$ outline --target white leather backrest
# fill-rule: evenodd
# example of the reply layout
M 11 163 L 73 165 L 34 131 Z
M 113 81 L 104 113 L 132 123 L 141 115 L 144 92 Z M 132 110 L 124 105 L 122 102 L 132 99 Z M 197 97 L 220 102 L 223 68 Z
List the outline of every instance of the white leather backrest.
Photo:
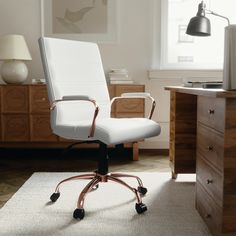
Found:
M 97 44 L 88 42 L 84 42 L 52 38 L 40 38 L 39 42 L 45 75 L 47 84 L 49 99 L 51 103 L 56 100 L 60 99 L 64 96 L 75 95 L 87 95 L 95 99 L 99 105 L 100 109 L 98 119 L 102 117 L 110 117 L 110 100 L 100 54 Z M 61 123 L 69 123 L 77 122 L 80 120 L 88 120 L 93 116 L 94 108 L 93 104 L 88 102 L 79 102 L 71 102 L 61 103 L 58 105 L 54 115 L 57 118 L 52 122 Z

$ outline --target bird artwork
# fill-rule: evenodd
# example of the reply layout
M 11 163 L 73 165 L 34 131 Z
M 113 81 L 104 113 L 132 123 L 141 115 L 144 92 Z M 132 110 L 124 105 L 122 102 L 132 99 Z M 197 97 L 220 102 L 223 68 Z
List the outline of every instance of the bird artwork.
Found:
M 75 23 L 83 19 L 84 15 L 92 9 L 95 7 L 85 7 L 77 11 L 71 11 L 67 9 L 65 10 L 65 14 L 64 19 L 65 19 L 70 22 Z
M 97 7 L 97 4 L 105 6 L 107 6 L 108 2 L 108 0 L 92 0 L 90 3 L 90 5 L 84 7 L 78 10 L 71 10 L 67 8 L 66 8 L 64 13 L 64 17 L 58 17 L 57 15 L 56 20 L 70 33 L 83 33 L 80 27 L 80 24 L 86 15 L 87 14 Z
M 82 33 L 81 30 L 78 25 L 74 24 L 82 20 L 83 18 L 86 14 L 87 13 L 95 7 L 84 7 L 77 11 L 72 11 L 68 9 L 65 10 L 64 18 L 58 17 L 56 17 L 59 22 L 71 32 L 74 33 Z

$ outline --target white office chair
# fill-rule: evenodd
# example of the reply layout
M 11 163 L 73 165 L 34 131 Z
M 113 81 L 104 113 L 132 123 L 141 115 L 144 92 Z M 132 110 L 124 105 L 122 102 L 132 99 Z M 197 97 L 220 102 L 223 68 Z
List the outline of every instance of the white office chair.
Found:
M 76 176 L 60 181 L 50 199 L 53 203 L 60 197 L 59 186 L 66 181 L 81 179 L 86 179 L 91 180 L 82 191 L 79 196 L 77 206 L 72 216 L 77 219 L 83 219 L 85 212 L 83 207 L 86 194 L 97 187 L 99 182 L 113 181 L 123 185 L 132 191 L 135 195 L 137 200 L 136 207 L 136 211 L 140 214 L 148 209 L 142 202 L 141 196 L 146 194 L 147 190 L 143 185 L 141 179 L 135 176 L 118 173 L 114 174 L 108 172 L 108 162 L 107 145 L 115 144 L 121 144 L 136 141 L 155 136 L 160 134 L 160 128 L 159 124 L 151 120 L 151 117 L 155 106 L 155 102 L 148 93 L 127 93 L 121 95 L 120 99 L 127 98 L 150 98 L 152 101 L 152 107 L 149 118 L 111 118 L 110 114 L 112 102 L 117 99 L 117 97 L 110 101 L 101 59 L 98 47 L 95 43 L 84 42 L 51 38 L 40 38 L 39 41 L 41 55 L 47 86 L 49 98 L 51 105 L 51 127 L 54 133 L 59 136 L 68 139 L 78 140 L 86 142 L 94 142 L 99 143 L 98 162 L 98 170 L 93 173 Z M 139 186 L 136 188 L 130 186 L 120 179 L 123 177 L 129 177 L 136 178 Z

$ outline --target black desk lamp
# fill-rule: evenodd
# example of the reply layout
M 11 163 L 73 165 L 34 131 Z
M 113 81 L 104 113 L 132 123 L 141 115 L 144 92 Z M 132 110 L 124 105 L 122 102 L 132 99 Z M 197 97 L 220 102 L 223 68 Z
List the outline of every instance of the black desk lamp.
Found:
M 228 21 L 228 25 L 230 25 L 230 22 L 228 18 L 224 16 L 218 14 L 210 10 L 206 9 L 206 5 L 203 0 L 198 6 L 198 11 L 196 16 L 192 18 L 191 19 L 188 25 L 187 29 L 186 34 L 194 36 L 210 36 L 211 34 L 211 27 L 210 20 L 204 15 L 208 14 L 211 14 L 225 19 Z
M 206 9 L 206 5 L 203 0 L 198 6 L 198 10 L 197 15 L 190 20 L 187 29 L 186 34 L 188 34 L 194 36 L 210 36 L 211 34 L 211 25 L 210 20 L 204 15 L 209 14 L 211 14 L 226 19 L 228 23 L 228 25 L 225 29 L 225 37 L 224 56 L 223 79 L 223 88 L 226 90 L 236 90 L 236 34 L 236 25 L 230 25 L 230 22 L 228 18 L 224 16 L 218 14 L 212 11 Z
M 223 79 L 223 88 L 226 90 L 236 90 L 236 25 L 230 25 L 230 22 L 228 18 L 224 16 L 218 14 L 210 10 L 207 10 L 204 1 L 200 1 L 202 2 L 198 5 L 198 11 L 196 16 L 192 18 L 191 19 L 188 25 L 186 32 L 186 34 L 194 36 L 210 36 L 211 34 L 211 29 L 210 20 L 204 15 L 209 14 L 210 14 L 226 19 L 228 23 L 228 25 L 225 29 L 225 37 L 224 56 Z

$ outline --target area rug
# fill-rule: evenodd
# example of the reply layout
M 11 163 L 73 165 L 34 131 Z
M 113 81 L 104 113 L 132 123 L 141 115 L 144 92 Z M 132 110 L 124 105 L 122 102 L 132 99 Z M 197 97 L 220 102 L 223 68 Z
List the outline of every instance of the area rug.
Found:
M 49 198 L 55 187 L 58 182 L 63 179 L 79 173 L 41 173 L 34 173 L 0 211 L 0 236 L 16 236 L 27 235 L 38 236 L 52 236 L 56 235 L 71 236 L 79 235 L 84 236 L 133 236 L 203 236 L 210 235 L 206 226 L 195 209 L 195 175 L 187 175 L 174 181 L 169 173 L 132 173 L 141 177 L 145 186 L 149 189 L 147 195 L 143 198 L 143 202 L 147 205 L 148 211 L 141 215 L 136 214 L 134 195 L 127 189 L 115 183 L 102 183 L 97 190 L 88 194 L 85 201 L 85 218 L 80 221 L 73 219 L 72 215 L 77 203 L 78 194 L 87 182 L 87 180 L 68 182 L 61 187 L 61 195 L 57 202 L 51 204 Z M 129 179 L 125 179 L 127 182 L 136 187 L 136 181 Z

